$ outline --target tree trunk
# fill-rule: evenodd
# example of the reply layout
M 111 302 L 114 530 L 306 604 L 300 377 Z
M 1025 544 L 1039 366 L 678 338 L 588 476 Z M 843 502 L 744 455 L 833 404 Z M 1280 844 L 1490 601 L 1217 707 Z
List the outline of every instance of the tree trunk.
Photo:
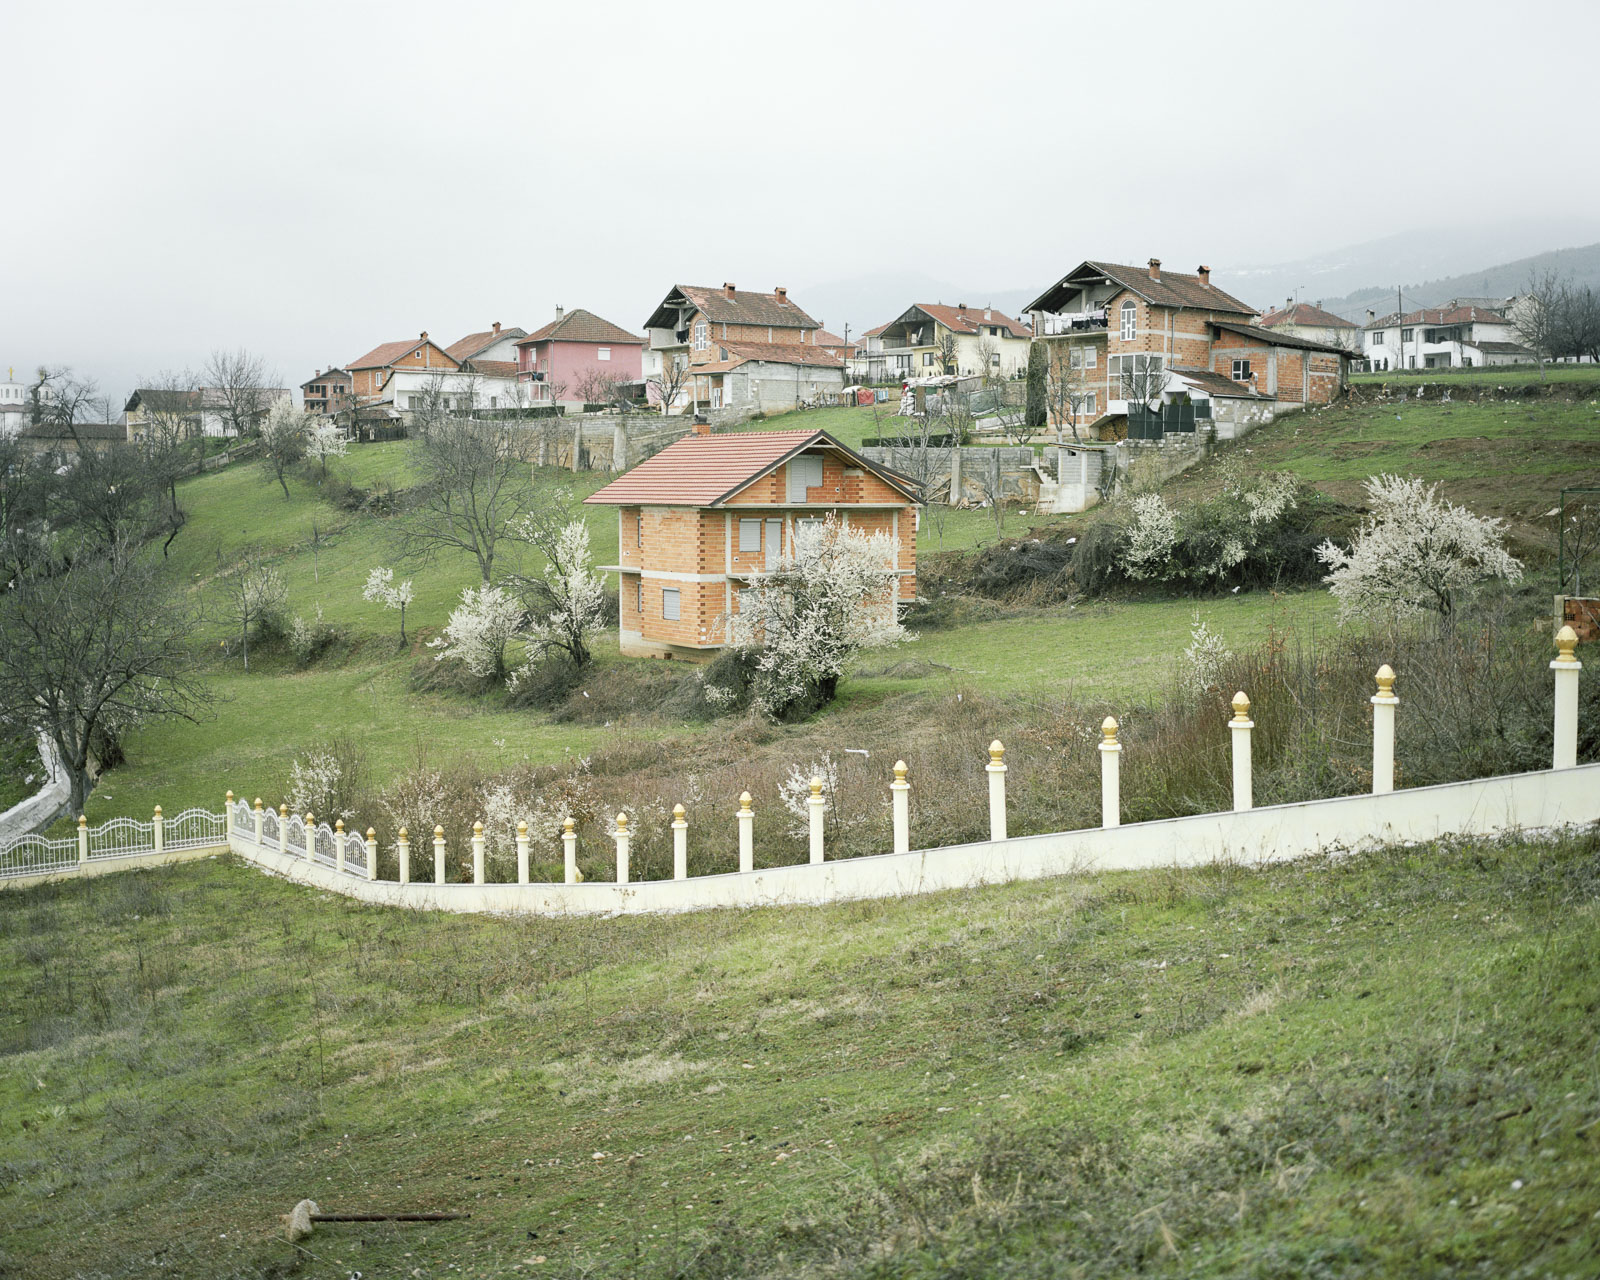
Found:
M 291 496 L 287 487 L 284 470 L 280 464 L 276 469 L 277 477 L 283 490 L 284 495 L 286 500 L 289 500 Z

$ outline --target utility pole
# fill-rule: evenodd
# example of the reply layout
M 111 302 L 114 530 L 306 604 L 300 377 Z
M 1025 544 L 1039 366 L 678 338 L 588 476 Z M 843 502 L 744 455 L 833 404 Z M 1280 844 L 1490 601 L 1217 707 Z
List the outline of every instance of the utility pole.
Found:
M 1401 287 L 1397 285 L 1397 332 L 1399 336 L 1399 363 L 1401 371 L 1405 369 L 1404 316 Z

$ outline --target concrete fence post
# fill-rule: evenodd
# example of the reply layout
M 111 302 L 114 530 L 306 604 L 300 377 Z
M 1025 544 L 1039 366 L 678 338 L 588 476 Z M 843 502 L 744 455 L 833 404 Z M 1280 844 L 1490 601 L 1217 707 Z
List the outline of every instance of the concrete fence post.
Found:
M 253 810 L 254 828 L 254 842 L 259 847 L 263 842 L 263 823 L 264 813 L 262 799 L 258 796 L 254 802 Z
M 234 821 L 233 807 L 235 798 L 234 794 L 230 789 L 226 792 L 224 813 L 225 815 L 225 834 L 232 829 Z
M 376 833 L 374 828 L 368 827 L 364 841 L 366 877 L 370 882 L 377 879 L 377 869 L 376 865 L 377 849 Z
M 1389 664 L 1382 664 L 1376 674 L 1377 693 L 1370 699 L 1373 709 L 1373 794 L 1389 794 L 1394 788 L 1395 740 L 1395 709 L 1399 701 L 1393 690 L 1396 676 Z
M 686 813 L 683 804 L 675 804 L 671 826 L 673 833 L 673 873 L 674 879 L 682 880 L 687 878 L 687 828 Z
M 1123 746 L 1118 740 L 1118 721 L 1113 717 L 1107 716 L 1101 724 L 1102 740 L 1098 745 L 1102 762 L 1102 824 L 1106 829 L 1120 826 L 1120 756 Z
M 153 850 L 156 855 L 162 854 L 164 850 L 164 821 L 162 807 L 158 804 L 154 807 L 153 822 Z
M 909 793 L 910 785 L 906 778 L 907 766 L 901 759 L 894 765 L 894 778 L 890 785 L 892 796 L 893 853 L 909 853 Z
M 305 847 L 305 860 L 309 863 L 315 861 L 316 827 L 314 814 L 308 810 L 304 817 L 306 849 Z
M 474 884 L 481 884 L 485 883 L 485 840 L 483 832 L 483 824 L 479 821 L 474 823 L 472 842 Z
M 578 884 L 580 879 L 576 858 L 577 838 L 574 819 L 570 816 L 564 819 L 562 837 L 564 848 L 564 881 L 568 884 Z
M 739 869 L 742 873 L 753 871 L 753 811 L 751 807 L 752 798 L 750 792 L 746 791 L 740 795 L 740 807 L 737 812 Z
M 989 802 L 991 841 L 1001 841 L 1007 839 L 1007 822 L 1005 786 L 1007 767 L 1003 761 L 1005 749 L 997 738 L 991 742 L 989 749 L 990 760 L 986 768 L 989 785 Z
M 441 885 L 446 884 L 446 870 L 445 859 L 446 843 L 442 825 L 436 825 L 433 838 L 434 860 L 434 884 Z
M 87 863 L 89 854 L 89 837 L 86 816 L 80 813 L 77 831 L 78 839 L 78 860 L 80 865 Z
M 397 838 L 397 850 L 399 883 L 404 886 L 411 882 L 410 851 L 407 829 L 402 826 L 399 830 Z
M 528 830 L 526 821 L 519 820 L 517 827 L 516 841 L 517 855 L 517 869 L 518 883 L 524 885 L 530 883 L 530 855 Z
M 810 781 L 810 794 L 807 801 L 809 821 L 809 860 L 811 864 L 821 864 L 825 859 L 825 843 L 824 822 L 826 802 L 822 794 L 823 783 L 821 777 L 813 776 Z
M 1552 769 L 1574 768 L 1577 763 L 1577 731 L 1579 682 L 1582 665 L 1575 653 L 1578 642 L 1577 634 L 1571 626 L 1563 625 L 1556 637 L 1558 656 L 1548 664 L 1554 673 L 1554 739 Z
M 280 852 L 287 856 L 288 852 L 287 835 L 288 807 L 286 803 L 280 803 L 278 814 L 278 847 Z
M 1249 698 L 1243 691 L 1238 691 L 1232 700 L 1233 716 L 1229 723 L 1232 737 L 1232 760 L 1233 810 L 1246 811 L 1253 807 L 1252 738 L 1254 723 L 1249 717 L 1251 705 Z
M 616 884 L 629 884 L 629 871 L 630 837 L 627 814 L 619 811 L 616 818 L 614 837 L 616 845 Z
M 346 836 L 343 818 L 336 820 L 334 829 L 336 873 L 342 875 L 346 868 Z

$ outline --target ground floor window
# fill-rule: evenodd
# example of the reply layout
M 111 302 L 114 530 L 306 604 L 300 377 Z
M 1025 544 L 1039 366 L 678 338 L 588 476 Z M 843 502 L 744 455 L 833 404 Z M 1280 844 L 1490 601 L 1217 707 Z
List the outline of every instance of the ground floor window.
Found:
M 662 588 L 662 617 L 666 620 L 678 620 L 680 616 L 680 590 L 676 588 Z

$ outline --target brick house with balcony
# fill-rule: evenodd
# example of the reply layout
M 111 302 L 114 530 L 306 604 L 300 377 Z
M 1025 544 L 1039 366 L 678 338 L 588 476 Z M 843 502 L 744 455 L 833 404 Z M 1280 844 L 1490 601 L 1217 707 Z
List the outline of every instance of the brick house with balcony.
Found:
M 871 381 L 914 379 L 944 375 L 1013 377 L 1027 368 L 1030 333 L 1024 325 L 992 307 L 970 308 L 963 303 L 953 307 L 940 304 L 914 304 L 893 321 L 867 332 L 872 344 L 868 376 Z
M 1205 265 L 1192 274 L 1162 271 L 1160 259 L 1151 259 L 1145 268 L 1095 261 L 1082 263 L 1030 302 L 1034 341 L 1048 344 L 1051 361 L 1061 360 L 1075 373 L 1081 397 L 1068 425 L 1174 404 L 1190 406 L 1197 418 L 1210 419 L 1219 436 L 1227 438 L 1286 409 L 1327 402 L 1340 394 L 1346 385 L 1351 354 L 1347 349 L 1258 326 L 1254 308 L 1215 286 Z
M 418 339 L 384 343 L 346 366 L 352 380 L 351 397 L 362 420 L 380 418 L 403 419 L 406 415 L 431 408 L 461 414 L 509 407 L 515 401 L 516 371 L 514 362 L 494 360 L 480 355 L 458 359 L 436 343 L 423 330 Z M 453 345 L 462 350 L 487 337 L 494 340 L 480 348 L 489 351 L 502 342 L 513 347 L 516 337 L 494 331 L 470 336 Z
M 907 603 L 915 597 L 915 509 L 921 498 L 914 482 L 864 458 L 822 431 L 736 432 L 713 435 L 703 425 L 584 500 L 588 504 L 618 506 L 620 563 L 604 567 L 620 575 L 620 645 L 623 654 L 707 661 L 726 643 L 722 619 L 737 612 L 740 590 L 759 582 L 791 546 L 797 524 L 834 516 L 850 527 L 888 534 L 899 541 L 897 600 Z
M 644 376 L 642 355 L 646 340 L 584 309 L 567 310 L 557 306 L 555 320 L 516 342 L 516 372 L 532 401 L 582 404 L 586 398 L 581 389 L 591 388 L 600 377 L 623 383 L 640 382 Z
M 345 411 L 351 405 L 353 378 L 348 371 L 338 368 L 331 368 L 324 370 L 318 369 L 312 378 L 301 384 L 303 408 L 306 413 L 329 415 Z
M 667 369 L 677 368 L 685 373 L 683 402 L 672 408 L 713 409 L 748 407 L 778 412 L 841 391 L 845 383 L 845 360 L 836 339 L 821 345 L 822 325 L 789 299 L 786 288 L 779 287 L 769 294 L 738 290 L 731 282 L 718 289 L 702 286 L 674 286 L 646 321 L 649 346 Z

